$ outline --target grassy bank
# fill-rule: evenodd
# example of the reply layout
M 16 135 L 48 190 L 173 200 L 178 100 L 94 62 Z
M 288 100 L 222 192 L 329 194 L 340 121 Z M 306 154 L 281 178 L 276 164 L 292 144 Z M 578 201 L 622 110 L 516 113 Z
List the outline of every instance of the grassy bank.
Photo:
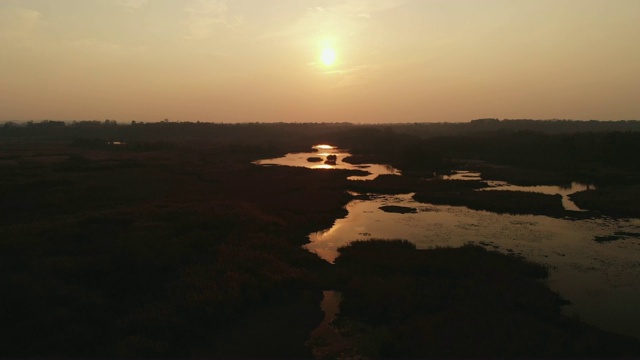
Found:
M 372 240 L 365 242 L 356 242 L 340 250 L 340 254 L 335 263 L 336 279 L 343 297 L 339 315 L 334 325 L 351 343 L 350 349 L 339 355 L 379 358 L 396 357 L 422 358 L 427 357 L 571 357 L 636 356 L 640 354 L 640 341 L 604 332 L 562 315 L 559 310 L 564 301 L 541 282 L 548 274 L 544 267 L 516 257 L 488 251 L 476 246 L 416 250 L 415 246 L 405 241 Z

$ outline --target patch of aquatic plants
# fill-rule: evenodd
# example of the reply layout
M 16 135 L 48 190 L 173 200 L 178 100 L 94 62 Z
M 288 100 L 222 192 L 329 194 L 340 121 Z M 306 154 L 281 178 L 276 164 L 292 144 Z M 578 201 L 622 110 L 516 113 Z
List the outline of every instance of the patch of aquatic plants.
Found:
M 617 217 L 640 217 L 640 184 L 634 184 L 632 185 L 623 185 L 603 187 L 593 190 L 580 192 L 570 195 L 570 198 L 578 207 L 600 212 L 605 215 Z
M 409 213 L 417 213 L 417 209 L 416 208 L 401 206 L 389 205 L 385 205 L 387 206 L 381 206 L 379 209 L 385 212 L 396 213 L 404 214 Z
M 569 184 L 576 179 L 571 178 L 564 174 L 553 171 L 535 169 L 531 169 L 511 166 L 501 166 L 475 162 L 471 165 L 467 167 L 467 169 L 476 171 L 481 173 L 482 178 L 486 180 L 494 180 L 505 181 L 511 184 L 525 186 L 548 185 L 556 185 Z
M 350 190 L 360 193 L 394 194 L 399 194 L 413 192 L 422 187 L 425 186 L 425 181 L 420 179 L 407 176 L 389 175 L 378 175 L 375 179 L 366 181 L 351 181 L 348 186 Z
M 356 192 L 361 193 L 396 194 L 415 192 L 450 191 L 454 191 L 473 190 L 487 187 L 487 183 L 483 181 L 451 180 L 431 179 L 426 179 L 404 175 L 403 176 L 393 175 L 378 175 L 375 179 L 367 181 L 353 181 L 348 184 L 349 189 Z
M 336 276 L 343 299 L 338 317 L 333 325 L 355 344 L 341 356 L 361 356 L 377 358 L 398 357 L 422 358 L 429 357 L 489 357 L 632 356 L 640 355 L 640 344 L 637 340 L 600 331 L 561 314 L 560 308 L 565 302 L 541 282 L 547 275 L 546 268 L 514 256 L 491 252 L 477 246 L 469 245 L 459 248 L 439 248 L 419 251 L 408 241 L 373 240 L 364 242 L 356 242 L 339 250 L 340 255 L 335 262 Z
M 611 235 L 595 236 L 594 239 L 596 242 L 601 243 L 609 242 L 614 241 L 630 238 L 640 238 L 640 233 L 618 231 Z
M 417 201 L 421 202 L 441 205 L 464 206 L 476 210 L 484 210 L 499 213 L 544 215 L 558 217 L 566 215 L 562 203 L 562 199 L 561 195 L 551 195 L 536 193 L 517 191 L 489 191 L 448 191 L 418 192 L 412 197 Z

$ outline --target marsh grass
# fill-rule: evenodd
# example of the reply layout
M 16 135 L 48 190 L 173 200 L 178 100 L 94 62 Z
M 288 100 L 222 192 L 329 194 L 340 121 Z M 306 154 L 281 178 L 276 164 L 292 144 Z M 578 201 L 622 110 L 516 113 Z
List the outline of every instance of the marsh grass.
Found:
M 562 195 L 552 195 L 518 191 L 441 191 L 439 192 L 420 192 L 415 194 L 413 198 L 417 201 L 434 204 L 460 206 L 464 206 L 476 210 L 484 210 L 499 213 L 544 215 L 558 217 L 564 216 L 565 212 L 562 202 Z
M 114 150 L 99 145 L 86 147 L 61 143 L 35 144 L 11 147 L 6 155 L 26 161 L 0 164 L 0 192 L 3 200 L 0 207 L 0 280 L 4 294 L 0 325 L 3 335 L 0 341 L 3 356 L 20 357 L 114 357 L 255 355 L 259 354 L 309 356 L 304 344 L 307 335 L 319 321 L 320 274 L 328 264 L 301 248 L 308 233 L 330 225 L 350 199 L 344 188 L 347 172 L 316 172 L 307 169 L 265 168 L 250 164 L 256 157 L 273 154 L 270 147 L 252 146 L 176 145 L 169 147 L 134 149 L 125 147 Z M 240 337 L 240 325 L 249 322 L 256 333 L 268 334 L 263 341 Z M 283 315 L 278 321 L 264 321 L 272 311 Z M 36 153 L 57 153 L 45 161 Z
M 570 199 L 576 203 L 579 207 L 596 211 L 609 216 L 622 217 L 640 217 L 640 209 L 638 204 L 640 204 L 640 185 L 634 184 L 632 185 L 622 185 L 600 188 L 593 190 L 580 192 L 570 195 Z
M 426 250 L 416 250 L 414 245 L 402 240 L 372 240 L 353 243 L 347 247 L 339 249 L 340 255 L 335 262 L 343 299 L 335 326 L 356 343 L 352 348 L 360 348 L 363 356 L 376 357 L 500 357 L 628 356 L 640 354 L 640 343 L 636 340 L 603 332 L 560 314 L 560 306 L 566 302 L 542 282 L 548 275 L 547 268 L 514 256 L 491 252 L 475 245 L 467 245 L 460 248 L 437 248 Z

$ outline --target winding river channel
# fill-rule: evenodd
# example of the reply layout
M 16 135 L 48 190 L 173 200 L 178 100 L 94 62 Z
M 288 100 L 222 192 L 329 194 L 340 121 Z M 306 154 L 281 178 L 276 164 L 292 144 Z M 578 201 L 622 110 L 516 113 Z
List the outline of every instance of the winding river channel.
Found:
M 640 235 L 640 219 L 616 219 L 605 217 L 579 219 L 561 219 L 544 216 L 498 214 L 493 212 L 472 210 L 465 207 L 427 204 L 414 201 L 411 194 L 391 195 L 370 194 L 370 198 L 354 200 L 347 205 L 348 214 L 345 218 L 337 219 L 332 227 L 309 235 L 310 242 L 305 248 L 332 263 L 337 256 L 337 248 L 356 240 L 377 238 L 388 239 L 407 239 L 423 249 L 441 246 L 460 246 L 470 242 L 504 253 L 520 255 L 530 260 L 547 266 L 550 270 L 548 285 L 572 303 L 562 309 L 567 315 L 579 316 L 583 321 L 607 330 L 640 338 Z M 261 165 L 302 166 L 312 168 L 328 168 L 366 170 L 370 175 L 349 178 L 355 181 L 365 181 L 381 174 L 401 174 L 398 170 L 382 164 L 352 165 L 342 161 L 350 153 L 327 145 L 314 146 L 313 152 L 288 154 L 280 158 L 256 161 Z M 490 182 L 487 191 L 511 190 L 541 192 L 548 194 L 562 194 L 565 209 L 577 211 L 590 209 L 579 209 L 567 196 L 575 192 L 589 190 L 591 186 L 575 183 L 568 187 L 544 186 L 520 187 L 501 182 Z M 382 211 L 380 207 L 388 205 L 416 208 L 418 212 L 402 214 Z M 481 174 L 463 171 L 444 179 L 481 180 Z M 612 236 L 616 233 L 629 234 L 615 241 L 597 242 L 596 237 Z M 335 163 L 320 161 L 311 158 L 325 159 L 330 155 L 336 155 Z

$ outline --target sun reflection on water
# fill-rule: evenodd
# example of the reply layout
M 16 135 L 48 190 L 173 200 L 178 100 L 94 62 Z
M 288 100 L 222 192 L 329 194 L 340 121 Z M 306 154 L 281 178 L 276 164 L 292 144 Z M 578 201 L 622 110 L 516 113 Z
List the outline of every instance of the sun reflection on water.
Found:
M 323 150 L 331 150 L 335 149 L 335 147 L 330 145 L 325 144 L 321 144 L 319 145 L 313 146 L 314 149 Z
M 312 169 L 338 169 L 366 171 L 369 174 L 348 176 L 348 180 L 371 180 L 382 174 L 387 174 L 400 175 L 401 172 L 389 165 L 373 164 L 361 164 L 355 165 L 345 162 L 344 159 L 352 155 L 349 152 L 332 145 L 326 144 L 319 144 L 312 146 L 313 152 L 297 153 L 291 153 L 279 158 L 259 160 L 255 161 L 254 164 L 261 165 L 268 165 L 291 166 L 304 167 Z

